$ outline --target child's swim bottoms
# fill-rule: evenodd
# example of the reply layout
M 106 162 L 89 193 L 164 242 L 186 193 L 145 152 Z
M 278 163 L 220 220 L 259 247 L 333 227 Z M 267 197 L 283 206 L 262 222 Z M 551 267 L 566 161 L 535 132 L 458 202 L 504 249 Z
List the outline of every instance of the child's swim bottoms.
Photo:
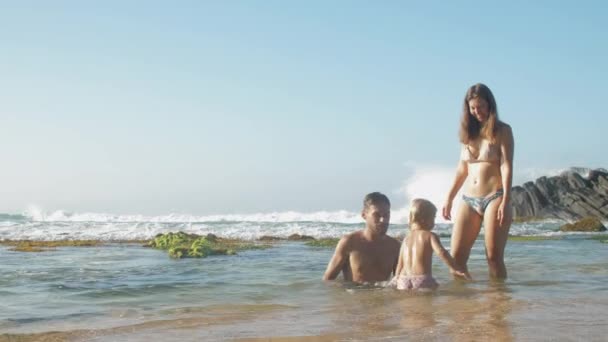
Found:
M 433 277 L 429 275 L 400 275 L 394 278 L 390 283 L 394 286 L 399 290 L 424 289 L 436 289 L 439 285 Z

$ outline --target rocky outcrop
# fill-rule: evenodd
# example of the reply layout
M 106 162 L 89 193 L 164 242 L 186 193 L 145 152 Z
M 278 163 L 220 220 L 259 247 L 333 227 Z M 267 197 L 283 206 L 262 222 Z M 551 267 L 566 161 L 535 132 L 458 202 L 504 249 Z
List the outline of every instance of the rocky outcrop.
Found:
M 559 231 L 568 232 L 602 232 L 607 230 L 600 220 L 594 217 L 588 217 L 573 223 L 569 223 L 561 226 Z
M 288 240 L 293 241 L 304 241 L 315 240 L 315 238 L 311 236 L 297 234 L 293 234 L 288 237 Z
M 560 219 L 568 221 L 577 220 L 586 217 L 595 217 L 601 220 L 608 220 L 608 171 L 604 169 L 592 169 L 572 168 L 558 176 L 548 177 L 542 177 L 533 182 L 528 182 L 520 186 L 512 187 L 512 204 L 515 218 L 523 218 Z

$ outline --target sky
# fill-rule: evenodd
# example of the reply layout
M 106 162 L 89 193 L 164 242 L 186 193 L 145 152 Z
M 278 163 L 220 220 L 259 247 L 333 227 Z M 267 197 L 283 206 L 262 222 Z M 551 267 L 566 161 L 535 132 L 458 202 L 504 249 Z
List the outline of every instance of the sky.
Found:
M 4 154 L 0 174 L 0 213 L 21 213 L 31 207 L 53 210 L 139 214 L 189 213 L 198 215 L 295 211 L 358 210 L 366 192 L 383 191 L 400 207 L 414 194 L 440 199 L 449 189 L 460 150 L 457 134 L 462 103 L 467 88 L 479 81 L 489 86 L 496 97 L 500 118 L 512 126 L 515 140 L 515 185 L 572 166 L 608 168 L 606 133 L 608 114 L 603 100 L 608 96 L 608 43 L 608 5 L 602 1 L 515 1 L 507 2 L 376 1 L 55 1 L 0 1 L 0 148 Z

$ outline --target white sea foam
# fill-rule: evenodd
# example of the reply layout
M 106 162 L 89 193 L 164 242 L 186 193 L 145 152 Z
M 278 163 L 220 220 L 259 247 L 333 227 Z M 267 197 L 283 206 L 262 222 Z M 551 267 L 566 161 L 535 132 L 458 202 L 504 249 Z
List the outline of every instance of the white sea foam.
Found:
M 359 212 L 346 210 L 309 212 L 288 211 L 282 212 L 216 215 L 198 215 L 175 213 L 155 216 L 136 214 L 74 213 L 63 210 L 47 212 L 36 206 L 30 206 L 23 216 L 3 214 L 0 218 L 0 239 L 30 239 L 43 240 L 76 239 L 119 240 L 149 239 L 160 233 L 180 231 L 199 234 L 211 233 L 224 237 L 246 239 L 256 239 L 266 235 L 286 237 L 292 234 L 310 235 L 316 238 L 337 237 L 363 227 L 363 221 Z M 418 197 L 428 198 L 440 209 L 454 176 L 454 168 L 438 165 L 417 165 L 411 167 L 411 175 L 404 180 L 400 189 L 396 193 L 409 201 Z M 560 223 L 547 221 L 512 225 L 511 235 L 541 235 L 552 234 Z M 401 208 L 393 208 L 389 233 L 393 235 L 404 234 L 409 210 L 407 205 Z M 452 224 L 443 220 L 438 212 L 435 232 L 446 235 L 450 233 Z M 519 175 L 530 175 L 537 173 L 547 175 L 558 174 L 564 171 L 532 170 Z M 461 200 L 458 194 L 454 200 L 452 216 Z
M 363 223 L 351 224 L 323 222 L 195 222 L 39 222 L 30 221 L 15 224 L 8 226 L 0 225 L 0 240 L 8 239 L 13 240 L 27 239 L 32 240 L 69 240 L 88 239 L 108 241 L 119 240 L 135 240 L 152 239 L 156 234 L 180 231 L 203 235 L 210 233 L 223 237 L 251 240 L 259 239 L 263 236 L 273 236 L 285 238 L 293 234 L 308 235 L 317 238 L 339 237 L 364 227 Z M 541 235 L 563 234 L 555 232 L 559 224 L 552 222 L 535 222 L 513 225 L 510 233 L 514 235 Z M 390 224 L 388 235 L 396 236 L 405 234 L 408 226 L 404 224 Z M 450 235 L 452 226 L 450 223 L 438 223 L 434 229 L 436 233 L 443 235 Z
M 449 191 L 454 178 L 455 168 L 451 167 L 429 164 L 425 165 L 416 162 L 416 165 L 405 164 L 411 169 L 411 174 L 402 182 L 402 186 L 398 192 L 406 198 L 408 204 L 403 208 L 399 209 L 398 211 L 403 219 L 399 222 L 405 223 L 409 209 L 409 202 L 416 198 L 424 198 L 429 200 L 438 208 L 437 222 L 446 222 L 442 217 L 441 212 L 446 196 Z M 461 201 L 460 191 L 454 198 L 452 209 L 452 215 Z
M 173 213 L 165 215 L 155 216 L 141 215 L 137 214 L 133 215 L 98 213 L 72 213 L 60 210 L 49 213 L 36 209 L 37 210 L 27 212 L 26 216 L 37 222 L 147 222 L 170 223 L 216 222 L 322 222 L 345 223 L 361 223 L 362 219 L 359 212 L 352 212 L 345 210 L 331 212 L 323 211 L 306 213 L 294 211 L 263 213 L 241 214 L 209 215 L 200 216 L 187 214 L 179 214 Z

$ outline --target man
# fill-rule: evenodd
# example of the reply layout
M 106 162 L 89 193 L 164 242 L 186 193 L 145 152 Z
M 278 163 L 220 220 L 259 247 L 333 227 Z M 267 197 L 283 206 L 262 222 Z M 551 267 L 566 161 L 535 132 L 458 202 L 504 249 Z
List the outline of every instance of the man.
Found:
M 334 280 L 342 272 L 345 281 L 350 281 L 360 283 L 370 283 L 389 280 L 390 276 L 395 270 L 398 259 L 400 244 L 396 239 L 386 235 L 390 219 L 390 200 L 383 194 L 376 191 L 365 196 L 362 215 L 366 225 L 365 229 L 344 236 L 340 240 L 323 276 L 323 280 Z

